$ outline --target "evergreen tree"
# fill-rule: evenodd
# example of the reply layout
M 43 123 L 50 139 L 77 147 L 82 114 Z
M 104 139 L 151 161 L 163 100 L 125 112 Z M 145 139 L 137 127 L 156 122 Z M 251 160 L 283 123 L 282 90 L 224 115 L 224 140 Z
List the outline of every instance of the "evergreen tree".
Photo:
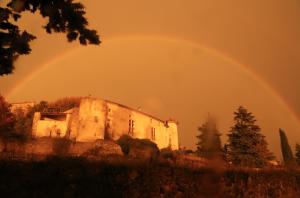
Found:
M 197 146 L 197 153 L 201 156 L 207 158 L 220 157 L 222 154 L 222 150 L 220 136 L 221 135 L 218 130 L 215 122 L 212 118 L 208 118 L 204 124 L 198 128 L 198 129 L 200 133 L 197 137 L 198 141 Z
M 300 145 L 297 143 L 295 147 L 295 151 L 296 161 L 299 166 L 300 164 Z
M 295 159 L 292 152 L 291 148 L 288 142 L 288 139 L 284 131 L 285 130 L 279 129 L 280 138 L 281 146 L 282 155 L 285 165 L 289 166 L 291 165 L 295 165 Z
M 235 125 L 231 129 L 228 135 L 229 139 L 228 138 L 227 150 L 228 160 L 234 164 L 237 165 L 252 167 L 260 167 L 265 166 L 272 156 L 271 152 L 267 149 L 267 143 L 264 136 L 260 133 L 261 130 L 259 126 L 255 124 L 256 120 L 252 113 L 248 112 L 244 107 L 240 106 L 234 114 L 234 119 Z
M 13 62 L 17 59 L 19 55 L 29 54 L 31 50 L 29 43 L 37 37 L 25 31 L 21 31 L 18 24 L 15 23 L 21 18 L 23 12 L 40 13 L 41 16 L 46 19 L 47 23 L 43 27 L 47 33 L 58 32 L 65 33 L 69 42 L 74 41 L 78 39 L 81 45 L 94 44 L 98 45 L 100 41 L 96 31 L 87 28 L 88 22 L 84 15 L 85 15 L 85 11 L 84 6 L 80 3 L 69 0 L 9 0 L 7 6 L 0 5 L 0 76 L 6 74 L 11 74 L 14 68 Z

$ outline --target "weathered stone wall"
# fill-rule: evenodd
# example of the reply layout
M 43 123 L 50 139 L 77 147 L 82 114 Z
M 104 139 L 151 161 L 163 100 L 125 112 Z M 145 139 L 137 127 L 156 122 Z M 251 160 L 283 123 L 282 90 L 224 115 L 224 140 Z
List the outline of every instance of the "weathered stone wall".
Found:
M 131 109 L 121 105 L 116 104 L 112 102 L 107 102 L 107 109 L 108 107 L 107 114 L 107 130 L 108 136 L 114 140 L 118 139 L 123 135 L 130 135 L 135 138 L 148 139 L 156 143 L 160 149 L 165 148 L 169 146 L 170 134 L 168 130 L 168 126 L 166 126 L 165 122 L 152 117 L 145 114 L 136 110 Z M 173 148 L 178 148 L 179 147 L 173 146 Z M 173 131 L 174 127 L 169 131 Z M 174 140 L 174 144 L 176 143 Z
M 169 139 L 165 137 L 169 136 L 167 133 L 166 126 L 164 122 L 148 116 L 143 114 L 139 112 L 133 111 L 132 114 L 132 118 L 135 122 L 134 134 L 133 137 L 136 138 L 144 139 L 148 139 L 156 143 L 160 149 L 163 148 L 168 147 L 169 143 Z
M 115 140 L 119 139 L 123 135 L 130 135 L 135 138 L 148 139 L 156 143 L 160 149 L 165 148 L 170 146 L 173 149 L 178 149 L 178 143 L 177 122 L 165 122 L 148 115 L 141 112 L 116 103 L 94 98 L 86 98 L 81 101 L 79 112 L 77 129 L 74 125 L 71 130 L 71 134 L 76 134 L 76 141 L 92 141 L 98 139 L 103 139 L 105 138 Z
M 48 120 L 39 120 L 37 123 L 37 127 L 36 132 L 37 130 L 36 137 L 63 137 L 66 135 L 67 127 L 67 123 L 66 121 Z
M 168 121 L 168 125 L 167 132 L 169 134 L 170 140 L 170 146 L 172 150 L 177 150 L 179 149 L 178 134 L 177 123 L 173 121 Z
M 39 112 L 35 112 L 34 114 L 32 126 L 32 136 L 35 137 L 36 137 L 38 133 L 37 130 L 37 125 L 38 123 L 41 118 L 41 113 Z
M 74 156 L 95 157 L 113 155 L 123 155 L 122 151 L 119 145 L 112 141 L 106 140 L 99 140 L 92 142 L 73 142 L 66 139 L 60 138 L 47 138 L 39 138 L 24 142 L 13 140 L 5 140 L 7 141 L 0 140 L 0 156 L 4 154 L 9 154 L 19 156 L 28 156 L 34 155 L 38 156 L 61 155 L 61 154 L 66 155 Z
M 72 114 L 70 114 L 70 121 L 68 127 L 68 133 L 69 131 L 68 138 L 70 138 L 72 140 L 76 140 L 77 136 L 78 136 L 79 114 L 79 108 L 73 108 L 72 110 Z
M 90 98 L 86 98 L 81 100 L 79 111 L 78 130 L 78 134 L 76 140 L 79 141 L 93 141 L 97 139 L 104 139 L 105 124 L 106 106 L 105 102 L 102 100 L 98 100 Z
M 129 109 L 121 107 L 118 105 L 113 103 L 109 103 L 108 101 L 107 106 L 108 110 L 107 111 L 107 117 L 106 122 L 107 125 L 106 130 L 108 138 L 115 140 L 119 139 L 122 135 L 127 134 L 129 134 L 129 121 L 131 113 L 131 112 Z

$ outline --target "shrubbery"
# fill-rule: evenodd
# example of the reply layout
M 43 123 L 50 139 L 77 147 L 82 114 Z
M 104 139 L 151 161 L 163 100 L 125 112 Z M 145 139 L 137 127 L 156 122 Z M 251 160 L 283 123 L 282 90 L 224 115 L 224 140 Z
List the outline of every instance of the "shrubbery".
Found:
M 142 164 L 137 165 L 128 163 L 124 159 L 112 164 L 101 161 L 101 162 L 89 161 L 83 158 L 73 157 L 51 157 L 43 161 L 34 162 L 14 161 L 0 161 L 0 184 L 1 194 L 7 197 L 118 197 L 192 197 L 246 197 L 300 197 L 300 172 L 295 170 L 290 170 L 280 169 L 276 170 L 234 169 L 228 169 L 221 172 L 206 168 L 192 169 L 168 164 L 152 163 L 146 166 Z
M 62 138 L 53 138 L 53 154 L 55 155 L 62 156 L 67 155 L 69 154 L 69 150 L 72 143 L 73 143 L 70 139 Z
M 139 158 L 149 160 L 153 160 L 157 158 L 159 153 L 159 150 L 156 144 L 147 139 L 134 139 L 127 135 L 124 135 L 118 139 L 117 142 L 120 146 L 124 155 L 135 158 Z

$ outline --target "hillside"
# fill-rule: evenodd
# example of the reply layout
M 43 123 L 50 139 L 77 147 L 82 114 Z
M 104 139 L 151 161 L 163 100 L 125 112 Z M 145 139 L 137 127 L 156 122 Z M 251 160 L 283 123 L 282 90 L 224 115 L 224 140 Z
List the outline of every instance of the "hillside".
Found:
M 175 165 L 166 161 L 159 160 L 148 163 L 123 157 L 118 157 L 114 156 L 100 161 L 90 161 L 84 158 L 72 157 L 50 157 L 44 160 L 40 161 L 0 160 L 0 190 L 3 195 L 14 197 L 299 197 L 300 193 L 300 172 L 295 170 L 275 169 L 271 170 L 235 169 L 218 170 L 207 167 L 202 167 L 194 168 Z

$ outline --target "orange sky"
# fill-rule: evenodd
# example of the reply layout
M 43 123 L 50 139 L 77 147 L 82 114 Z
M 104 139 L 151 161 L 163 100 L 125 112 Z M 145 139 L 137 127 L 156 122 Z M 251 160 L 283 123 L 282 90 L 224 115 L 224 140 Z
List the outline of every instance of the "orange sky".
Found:
M 255 0 L 247 2 L 236 0 L 221 1 L 213 0 L 192 0 L 188 1 L 176 0 L 155 1 L 148 2 L 135 0 L 123 1 L 111 0 L 113 1 L 82 1 L 86 6 L 91 28 L 96 28 L 102 37 L 103 44 L 99 47 L 81 47 L 77 44 L 68 44 L 63 35 L 46 35 L 40 27 L 43 23 L 39 17 L 26 16 L 21 23 L 31 32 L 37 35 L 38 39 L 32 43 L 33 51 L 31 55 L 20 58 L 14 75 L 0 78 L 1 92 L 12 101 L 52 99 L 68 95 L 92 95 L 122 103 L 134 107 L 141 106 L 146 111 L 163 118 L 174 117 L 180 121 L 180 139 L 182 144 L 190 147 L 194 145 L 197 126 L 201 124 L 208 112 L 216 116 L 222 133 L 226 134 L 232 121 L 232 112 L 240 105 L 244 105 L 257 116 L 259 122 L 270 143 L 271 149 L 278 154 L 278 127 L 286 129 L 291 143 L 300 142 L 299 123 L 300 107 L 300 83 L 298 79 L 300 59 L 300 3 L 296 0 L 267 0 L 263 1 Z

